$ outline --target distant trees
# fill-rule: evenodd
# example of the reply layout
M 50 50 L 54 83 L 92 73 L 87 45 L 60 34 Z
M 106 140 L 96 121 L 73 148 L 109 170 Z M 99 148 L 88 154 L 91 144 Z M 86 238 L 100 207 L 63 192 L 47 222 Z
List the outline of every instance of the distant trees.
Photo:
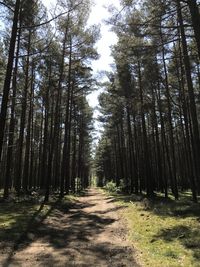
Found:
M 199 152 L 199 47 L 199 10 L 197 1 L 165 1 L 143 0 L 138 6 L 132 1 L 123 1 L 124 9 L 119 13 L 114 14 L 110 22 L 118 37 L 118 43 L 113 49 L 113 54 L 115 61 L 116 69 L 110 76 L 110 81 L 107 85 L 104 92 L 100 97 L 101 113 L 107 115 L 104 120 L 105 131 L 97 149 L 96 159 L 97 176 L 101 185 L 110 180 L 115 180 L 118 185 L 121 179 L 125 185 L 125 189 L 128 193 L 146 191 L 148 196 L 152 196 L 157 191 L 163 192 L 166 198 L 170 189 L 177 200 L 179 196 L 179 190 L 191 189 L 195 203 L 200 190 Z M 106 158 L 104 155 L 106 150 L 110 154 Z
M 93 89 L 94 83 L 88 61 L 98 56 L 94 46 L 99 34 L 98 27 L 87 28 L 86 24 L 90 8 L 90 1 L 58 1 L 59 14 L 56 18 L 54 29 L 48 22 L 47 11 L 40 1 L 1 1 L 6 4 L 1 6 L 8 14 L 1 23 L 14 23 L 10 38 L 1 41 L 10 44 L 9 50 L 0 51 L 3 55 L 0 70 L 7 64 L 7 72 L 1 71 L 0 85 L 3 86 L 1 104 L 0 148 L 2 152 L 0 170 L 0 184 L 4 189 L 4 198 L 8 198 L 10 189 L 14 188 L 18 194 L 24 193 L 26 194 L 33 190 L 41 189 L 44 193 L 46 202 L 48 201 L 50 192 L 58 189 L 61 198 L 66 193 L 77 190 L 76 184 L 83 188 L 88 186 L 88 178 L 90 170 L 91 152 L 92 111 L 87 102 L 86 95 Z

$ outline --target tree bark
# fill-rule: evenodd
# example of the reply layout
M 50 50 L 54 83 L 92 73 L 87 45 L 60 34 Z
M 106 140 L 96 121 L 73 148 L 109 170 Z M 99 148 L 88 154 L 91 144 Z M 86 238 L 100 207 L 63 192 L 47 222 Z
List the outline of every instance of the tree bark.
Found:
M 7 108 L 9 97 L 11 80 L 13 67 L 14 56 L 15 48 L 17 33 L 17 29 L 20 6 L 20 0 L 16 0 L 13 21 L 11 36 L 9 49 L 9 53 L 7 65 L 5 78 L 3 90 L 3 94 L 1 106 L 0 119 L 0 161 L 1 163 L 1 158 L 3 143 L 5 126 L 7 113 Z

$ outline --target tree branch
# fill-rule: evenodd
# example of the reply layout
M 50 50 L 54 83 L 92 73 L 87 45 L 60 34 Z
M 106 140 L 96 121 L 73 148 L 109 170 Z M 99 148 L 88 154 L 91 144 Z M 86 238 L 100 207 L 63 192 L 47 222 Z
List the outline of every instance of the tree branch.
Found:
M 43 22 L 39 24 L 27 26 L 22 26 L 19 28 L 24 29 L 30 29 L 35 28 L 48 24 L 54 20 L 55 20 L 60 17 L 71 12 L 72 11 L 81 4 L 83 3 L 81 2 L 79 3 L 69 10 L 61 13 L 52 18 L 47 21 Z
M 10 10 L 14 13 L 14 11 L 10 6 L 5 3 L 1 1 L 0 0 L 0 5 L 2 5 L 9 9 Z

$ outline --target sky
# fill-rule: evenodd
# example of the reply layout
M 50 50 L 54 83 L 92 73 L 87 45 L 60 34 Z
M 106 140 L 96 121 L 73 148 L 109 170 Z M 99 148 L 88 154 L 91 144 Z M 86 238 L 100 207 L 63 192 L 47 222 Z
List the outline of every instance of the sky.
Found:
M 109 26 L 105 24 L 104 20 L 109 18 L 111 16 L 110 15 L 107 9 L 108 4 L 112 4 L 115 6 L 119 6 L 119 1 L 117 0 L 96 0 L 93 2 L 95 2 L 90 15 L 88 22 L 89 25 L 96 24 L 101 24 L 101 39 L 96 43 L 97 50 L 100 56 L 101 57 L 97 60 L 92 62 L 92 66 L 94 75 L 100 71 L 107 71 L 111 70 L 111 64 L 113 63 L 113 59 L 110 54 L 111 54 L 111 46 L 115 44 L 117 42 L 117 38 L 115 34 L 114 33 L 110 31 L 110 27 Z M 96 141 L 100 138 L 101 134 L 100 129 L 101 131 L 101 124 L 97 121 L 98 115 L 99 117 L 99 112 L 97 108 L 98 106 L 98 96 L 102 90 L 98 90 L 90 94 L 87 98 L 89 103 L 94 109 L 94 115 L 93 113 L 94 120 L 94 124 L 96 131 L 96 135 L 97 139 Z
M 111 4 L 117 7 L 119 7 L 119 0 L 93 0 L 94 2 L 90 16 L 88 21 L 88 25 L 99 24 L 101 25 L 101 39 L 97 42 L 95 47 L 96 47 L 100 57 L 98 60 L 92 62 L 91 66 L 93 70 L 94 75 L 102 71 L 107 71 L 111 70 L 111 65 L 113 62 L 113 60 L 111 56 L 111 51 L 110 47 L 116 43 L 117 42 L 117 38 L 115 34 L 114 33 L 110 31 L 110 27 L 104 23 L 104 20 L 109 18 L 111 16 L 110 15 L 106 7 Z M 95 119 L 98 117 L 99 113 L 97 109 L 95 109 L 98 105 L 98 96 L 101 91 L 101 90 L 91 93 L 87 98 L 90 106 L 94 108 L 94 118 Z M 44 4 L 49 7 L 51 7 L 51 5 L 55 3 L 55 0 L 43 0 Z M 100 129 L 100 125 L 96 120 L 95 122 L 95 127 L 97 131 L 97 136 L 99 137 L 101 133 L 97 130 Z
M 97 60 L 92 62 L 92 66 L 94 74 L 99 72 L 100 71 L 107 71 L 112 70 L 110 66 L 113 62 L 113 58 L 111 56 L 111 51 L 110 47 L 116 43 L 117 42 L 117 38 L 115 34 L 114 33 L 110 31 L 110 27 L 104 23 L 104 20 L 109 18 L 111 16 L 110 15 L 107 9 L 108 3 L 116 6 L 118 2 L 118 0 L 109 0 L 111 1 L 103 0 L 95 0 L 94 6 L 90 15 L 88 22 L 89 26 L 91 24 L 101 24 L 101 39 L 96 43 L 97 50 L 100 56 L 101 57 Z M 98 105 L 98 101 L 97 99 L 99 92 L 93 92 L 88 98 L 88 100 L 91 106 L 94 107 Z

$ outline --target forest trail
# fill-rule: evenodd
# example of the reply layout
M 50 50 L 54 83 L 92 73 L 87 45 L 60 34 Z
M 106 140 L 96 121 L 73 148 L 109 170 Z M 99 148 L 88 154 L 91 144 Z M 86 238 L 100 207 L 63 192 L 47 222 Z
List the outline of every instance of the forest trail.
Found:
M 79 267 L 132 267 L 139 266 L 134 259 L 134 252 L 125 237 L 124 223 L 120 217 L 120 209 L 124 208 L 115 204 L 113 199 L 104 195 L 96 189 L 89 189 L 84 196 L 80 197 L 77 202 L 68 209 L 56 207 L 51 213 L 51 216 L 47 216 L 35 229 L 31 229 L 27 234 L 29 241 L 24 241 L 14 246 L 12 250 L 1 253 L 0 258 L 0 266 L 6 267 L 11 266 L 35 267 L 39 266 L 58 267 L 70 267 L 74 266 Z

